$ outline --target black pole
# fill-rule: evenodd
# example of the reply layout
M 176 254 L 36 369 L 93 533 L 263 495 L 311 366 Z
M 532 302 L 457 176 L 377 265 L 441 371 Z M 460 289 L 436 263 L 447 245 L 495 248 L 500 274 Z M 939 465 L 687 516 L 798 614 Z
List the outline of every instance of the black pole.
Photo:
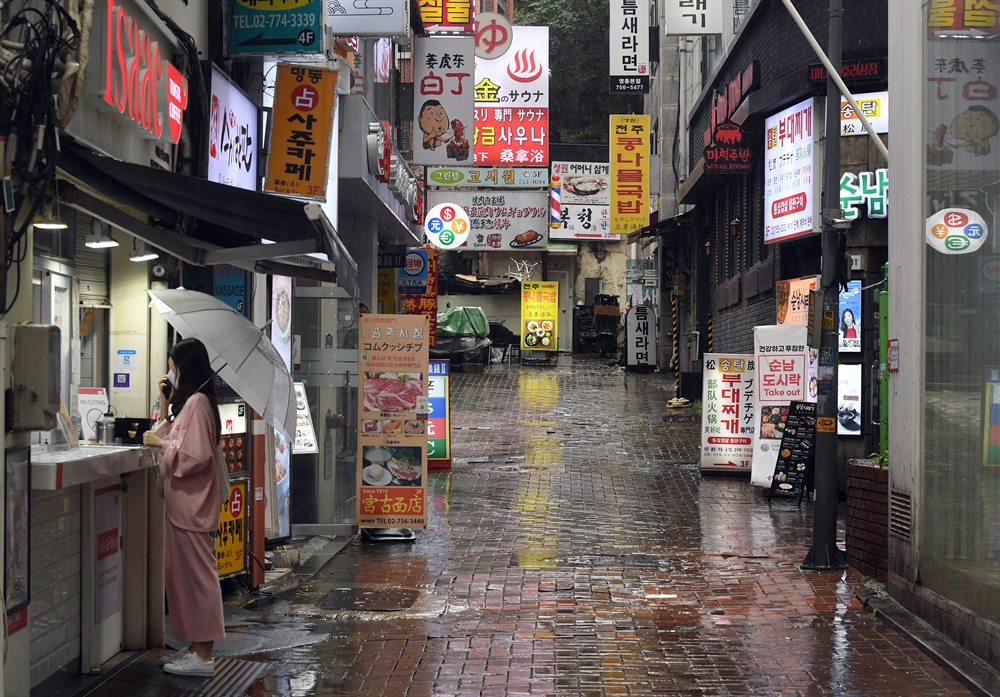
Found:
M 827 89 L 825 171 L 822 219 L 822 335 L 819 360 L 819 387 L 817 401 L 817 424 L 815 458 L 815 491 L 813 543 L 802 565 L 802 569 L 827 570 L 845 568 L 845 563 L 836 542 L 838 483 L 838 454 L 836 426 L 837 421 L 839 292 L 838 283 L 842 261 L 839 232 L 832 224 L 834 220 L 841 218 L 839 194 L 841 161 L 840 124 L 840 91 L 832 77 L 828 77 Z M 828 58 L 839 73 L 842 61 L 842 0 L 830 0 Z

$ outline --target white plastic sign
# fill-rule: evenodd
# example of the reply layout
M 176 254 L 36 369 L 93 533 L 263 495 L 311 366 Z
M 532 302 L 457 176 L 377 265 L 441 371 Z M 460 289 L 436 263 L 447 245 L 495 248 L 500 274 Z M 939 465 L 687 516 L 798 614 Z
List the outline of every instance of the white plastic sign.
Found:
M 988 228 L 983 218 L 976 212 L 968 209 L 946 208 L 927 218 L 926 231 L 927 243 L 938 252 L 949 255 L 967 254 L 977 251 L 984 243 L 988 235 Z
M 453 249 L 462 245 L 469 237 L 470 223 L 468 214 L 462 207 L 452 203 L 442 203 L 433 207 L 426 216 L 425 231 L 429 242 L 439 248 L 444 249 Z

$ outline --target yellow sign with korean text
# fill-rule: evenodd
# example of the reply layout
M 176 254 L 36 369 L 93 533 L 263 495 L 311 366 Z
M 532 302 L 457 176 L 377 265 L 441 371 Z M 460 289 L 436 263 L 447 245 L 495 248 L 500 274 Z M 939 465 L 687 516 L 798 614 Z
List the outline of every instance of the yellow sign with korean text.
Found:
M 521 287 L 521 349 L 526 350 L 538 350 L 557 351 L 558 312 L 559 308 L 558 282 L 522 282 Z
M 611 198 L 610 215 L 610 233 L 627 234 L 649 225 L 650 185 L 649 163 L 651 138 L 649 115 L 610 115 Z
M 360 528 L 427 528 L 426 483 L 427 479 L 429 350 L 429 318 L 425 315 L 366 314 L 359 318 L 359 355 L 357 497 L 357 523 Z
M 325 196 L 333 121 L 337 72 L 298 65 L 278 64 L 271 126 L 270 149 L 267 159 L 267 170 L 264 191 L 324 200 Z
M 218 574 L 220 578 L 243 572 L 247 569 L 246 545 L 247 541 L 247 481 L 235 481 L 230 483 L 230 493 L 228 501 L 221 504 L 220 525 L 215 534 L 215 544 Z

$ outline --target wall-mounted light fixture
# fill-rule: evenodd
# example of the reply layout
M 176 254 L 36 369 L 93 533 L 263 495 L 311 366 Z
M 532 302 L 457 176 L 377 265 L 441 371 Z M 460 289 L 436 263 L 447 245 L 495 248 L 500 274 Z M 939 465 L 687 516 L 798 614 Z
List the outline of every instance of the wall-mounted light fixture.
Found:
M 742 223 L 738 217 L 735 217 L 730 221 L 729 226 L 730 234 L 734 236 L 738 234 L 740 230 Z
M 710 256 L 712 249 L 712 241 L 710 237 L 705 239 L 704 248 L 706 256 Z
M 60 230 L 67 229 L 68 226 L 61 217 L 61 214 L 58 196 L 58 179 L 56 179 L 55 189 L 55 193 L 47 196 L 42 208 L 39 212 L 33 219 L 32 224 L 35 228 L 49 230 Z

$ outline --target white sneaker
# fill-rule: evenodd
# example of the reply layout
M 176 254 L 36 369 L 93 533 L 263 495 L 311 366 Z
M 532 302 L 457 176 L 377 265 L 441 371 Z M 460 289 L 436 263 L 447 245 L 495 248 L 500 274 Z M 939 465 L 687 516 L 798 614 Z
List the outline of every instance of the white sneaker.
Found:
M 191 652 L 175 661 L 164 666 L 164 672 L 178 675 L 198 677 L 213 677 L 215 665 L 214 660 L 203 660 L 196 653 Z
M 157 665 L 164 666 L 170 663 L 174 663 L 178 661 L 186 655 L 191 652 L 190 648 L 186 648 L 167 655 L 161 656 L 157 661 Z

